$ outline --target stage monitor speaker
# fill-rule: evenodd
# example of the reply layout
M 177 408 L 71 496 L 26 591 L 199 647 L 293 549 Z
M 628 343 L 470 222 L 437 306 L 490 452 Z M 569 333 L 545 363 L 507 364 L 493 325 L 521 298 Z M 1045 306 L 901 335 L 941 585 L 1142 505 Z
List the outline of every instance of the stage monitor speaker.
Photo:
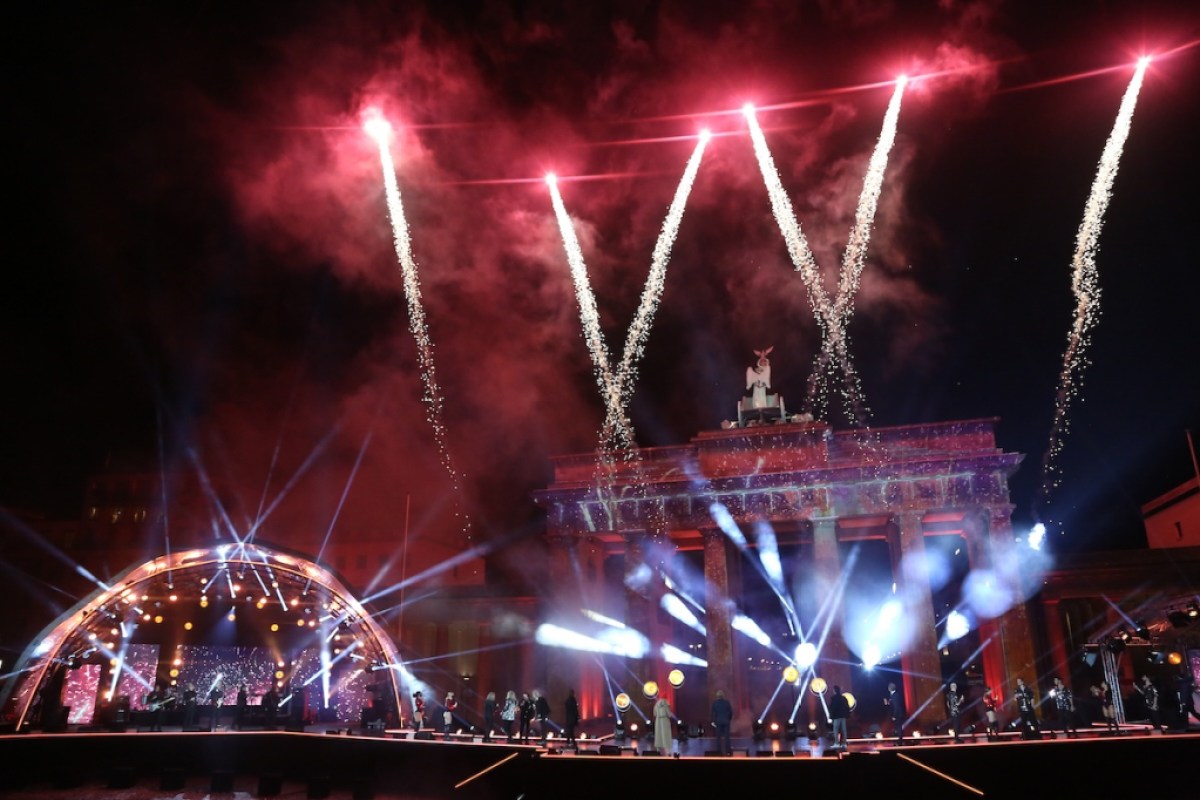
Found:
M 599 748 L 599 755 L 606 756 L 621 756 L 622 748 L 616 745 L 605 744 L 601 744 Z
M 233 790 L 234 777 L 232 772 L 227 770 L 220 770 L 212 772 L 210 783 L 210 793 L 231 793 Z
M 416 731 L 412 739 L 417 740 L 430 741 L 434 740 L 434 733 L 431 731 L 423 731 Z
M 258 796 L 262 797 L 275 796 L 281 794 L 283 781 L 282 775 L 278 773 L 268 773 L 260 776 L 258 784 Z
M 725 755 L 723 752 L 715 750 L 707 750 L 703 753 L 705 757 L 721 757 Z
M 640 753 L 640 756 L 645 757 L 660 757 L 660 753 L 656 750 L 652 749 L 648 749 Z
M 754 752 L 754 757 L 773 757 L 774 753 L 770 750 L 758 750 Z
M 176 767 L 168 767 L 163 769 L 160 779 L 160 791 L 176 791 L 184 789 L 186 783 L 184 769 Z
M 791 757 L 795 757 L 795 752 L 791 750 L 780 750 L 775 753 L 776 757 L 786 758 Z

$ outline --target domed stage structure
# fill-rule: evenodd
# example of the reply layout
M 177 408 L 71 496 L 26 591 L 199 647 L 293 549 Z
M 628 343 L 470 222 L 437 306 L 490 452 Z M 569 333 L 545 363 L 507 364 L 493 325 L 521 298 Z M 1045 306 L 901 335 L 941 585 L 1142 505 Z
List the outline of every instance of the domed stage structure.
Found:
M 308 558 L 255 542 L 182 550 L 131 566 L 108 585 L 80 568 L 76 568 L 99 587 L 43 630 L 24 652 L 0 700 L 5 716 L 19 730 L 34 723 L 51 730 L 71 724 L 122 727 L 161 708 L 184 726 L 232 724 L 283 721 L 397 721 L 399 653 L 387 634 L 336 575 Z M 238 711 L 239 691 L 245 692 L 248 702 Z

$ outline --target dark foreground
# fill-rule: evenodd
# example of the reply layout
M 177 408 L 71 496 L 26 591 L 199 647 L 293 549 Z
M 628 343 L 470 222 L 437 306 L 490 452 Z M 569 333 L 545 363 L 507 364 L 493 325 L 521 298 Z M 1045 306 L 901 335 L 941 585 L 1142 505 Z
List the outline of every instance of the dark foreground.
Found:
M 697 800 L 722 796 L 740 800 L 797 796 L 836 798 L 913 797 L 922 800 L 978 797 L 1055 798 L 1108 797 L 1130 788 L 1157 797 L 1200 797 L 1200 734 L 1150 735 L 955 745 L 926 743 L 897 748 L 888 745 L 856 747 L 842 756 L 811 757 L 803 748 L 793 755 L 792 747 L 745 751 L 731 758 L 688 754 L 678 758 L 648 757 L 626 749 L 618 754 L 556 754 L 540 748 L 470 742 L 417 741 L 340 733 L 254 732 L 80 733 L 0 737 L 0 794 L 4 796 L 46 800 L 98 798 L 128 800 L 273 797 L 390 798 L 579 798 L 684 797 Z

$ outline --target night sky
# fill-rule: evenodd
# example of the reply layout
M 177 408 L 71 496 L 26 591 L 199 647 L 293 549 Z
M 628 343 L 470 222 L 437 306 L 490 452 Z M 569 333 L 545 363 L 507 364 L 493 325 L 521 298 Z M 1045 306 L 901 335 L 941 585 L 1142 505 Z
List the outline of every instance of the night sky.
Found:
M 543 175 L 553 169 L 579 233 L 610 351 L 619 352 L 642 288 L 655 238 L 701 126 L 715 131 L 686 210 L 633 401 L 632 417 L 641 445 L 679 444 L 733 416 L 753 350 L 771 346 L 775 388 L 798 410 L 820 338 L 805 289 L 789 261 L 739 109 L 752 100 L 803 229 L 832 288 L 868 159 L 897 75 L 945 72 L 906 91 L 850 336 L 875 425 L 999 416 L 999 447 L 1027 455 L 1013 485 L 1016 524 L 1030 523 L 1073 306 L 1070 283 L 1075 237 L 1100 154 L 1139 55 L 1169 52 L 1148 69 L 1099 246 L 1102 312 L 1061 462 L 1062 484 L 1038 510 L 1060 551 L 1135 546 L 1144 541 L 1138 508 L 1193 475 L 1184 429 L 1200 430 L 1200 379 L 1196 351 L 1200 265 L 1193 193 L 1200 182 L 1200 9 L 1190 2 L 858 2 L 387 3 L 45 5 L 11 25 L 6 82 L 7 264 L 0 299 L 0 504 L 61 517 L 79 516 L 84 482 L 113 453 L 157 458 L 160 435 L 168 464 L 187 470 L 189 448 L 230 498 L 234 519 L 246 520 L 322 445 L 261 536 L 274 541 L 329 526 L 360 450 L 363 458 L 333 532 L 397 528 L 409 494 L 418 524 L 444 524 L 448 485 L 421 401 L 422 387 L 384 200 L 378 152 L 361 127 L 365 110 L 378 107 L 398 130 L 394 149 L 445 406 L 445 432 L 480 537 L 532 537 L 539 519 L 528 494 L 551 479 L 550 455 L 591 450 L 603 418 L 566 259 Z

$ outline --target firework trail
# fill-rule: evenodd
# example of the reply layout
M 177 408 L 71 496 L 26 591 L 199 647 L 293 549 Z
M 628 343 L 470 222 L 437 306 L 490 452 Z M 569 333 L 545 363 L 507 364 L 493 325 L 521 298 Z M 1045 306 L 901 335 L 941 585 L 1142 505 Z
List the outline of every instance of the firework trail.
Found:
M 367 131 L 378 144 L 389 218 L 393 232 L 394 249 L 401 269 L 411 331 L 417 346 L 418 362 L 424 389 L 422 399 L 425 405 L 427 420 L 433 430 L 435 441 L 443 466 L 451 480 L 456 501 L 461 499 L 461 478 L 451 458 L 443 422 L 443 401 L 437 381 L 433 355 L 434 348 L 425 319 L 416 262 L 412 252 L 411 242 L 389 145 L 391 134 L 390 125 L 380 118 L 373 118 L 367 122 Z M 462 512 L 458 511 L 467 539 L 470 544 L 469 522 Z
M 1047 449 L 1042 458 L 1042 478 L 1034 500 L 1034 513 L 1061 481 L 1056 462 L 1070 428 L 1069 410 L 1073 401 L 1080 393 L 1091 332 L 1098 322 L 1100 311 L 1100 285 L 1095 259 L 1104 218 L 1110 199 L 1122 152 L 1130 131 L 1132 118 L 1149 59 L 1144 57 L 1139 62 L 1122 100 L 1118 114 L 1103 151 L 1078 232 L 1072 264 L 1072 291 L 1076 299 L 1073 323 L 1069 331 L 1058 386 L 1054 419 L 1050 431 Z
M 757 159 L 768 191 L 773 213 L 783 235 L 791 259 L 809 293 L 821 337 L 822 345 L 809 381 L 808 400 L 821 415 L 828 408 L 830 385 L 840 371 L 842 378 L 842 396 L 849 421 L 856 426 L 865 424 L 869 416 L 859 378 L 850 357 L 847 327 L 859 285 L 889 154 L 894 143 L 901 102 L 907 79 L 900 77 L 884 118 L 883 127 L 870 161 L 858 203 L 855 220 L 845 249 L 837 293 L 832 300 L 826 291 L 821 274 L 797 220 L 752 107 L 748 105 L 744 109 Z
M 637 371 L 665 285 L 667 265 L 705 148 L 711 138 L 709 131 L 703 131 L 686 167 L 653 250 L 652 261 L 638 308 L 628 330 L 621 361 L 614 372 L 600 326 L 596 305 L 578 240 L 553 176 L 548 176 L 547 180 L 576 290 L 585 337 L 592 359 L 596 379 L 606 406 L 606 416 L 600 438 L 601 451 L 624 451 L 634 447 L 633 432 L 626 410 L 632 397 Z
M 611 368 L 608 352 L 600 326 L 598 312 L 580 246 L 572 223 L 557 186 L 555 175 L 548 175 L 546 179 L 562 238 L 576 293 L 586 343 L 592 360 L 594 374 L 607 410 L 608 418 L 619 418 L 621 423 L 613 433 L 619 443 L 625 445 L 632 444 L 632 433 L 625 421 L 621 406 L 621 392 Z
M 816 401 L 818 392 L 829 390 L 825 379 L 835 378 L 839 367 L 843 378 L 843 399 L 852 421 L 866 421 L 870 415 L 849 350 L 848 326 L 860 282 L 888 159 L 895 140 L 901 103 L 907 80 L 904 76 L 898 79 L 885 116 L 881 132 L 869 162 L 854 221 L 845 249 L 834 310 L 835 322 L 829 328 L 841 332 L 839 336 L 826 336 L 810 377 L 808 400 L 810 404 Z

